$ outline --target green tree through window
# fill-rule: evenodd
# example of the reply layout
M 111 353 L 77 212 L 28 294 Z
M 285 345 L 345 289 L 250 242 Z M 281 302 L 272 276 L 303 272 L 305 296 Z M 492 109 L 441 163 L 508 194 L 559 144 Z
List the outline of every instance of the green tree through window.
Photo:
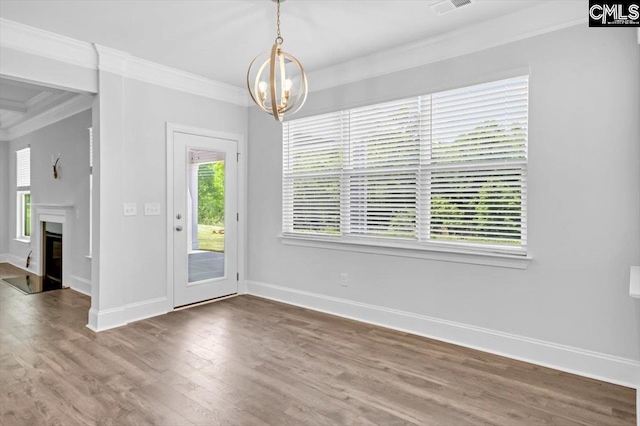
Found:
M 31 236 L 31 197 L 30 193 L 26 193 L 23 197 L 23 203 L 24 225 L 24 236 Z
M 200 164 L 198 171 L 198 224 L 224 226 L 224 221 L 225 173 L 224 162 Z

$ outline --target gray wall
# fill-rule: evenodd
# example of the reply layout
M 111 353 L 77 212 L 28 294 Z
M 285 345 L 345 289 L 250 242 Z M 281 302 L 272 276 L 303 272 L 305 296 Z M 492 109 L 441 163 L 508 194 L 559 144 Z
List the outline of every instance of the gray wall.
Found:
M 9 158 L 9 182 L 8 200 L 8 253 L 15 261 L 19 260 L 21 266 L 30 250 L 38 253 L 41 242 L 32 240 L 29 244 L 14 240 L 16 217 L 16 198 L 15 194 L 16 176 L 15 152 L 30 145 L 31 149 L 31 200 L 33 204 L 70 204 L 74 206 L 70 224 L 73 228 L 72 240 L 70 250 L 71 262 L 64 265 L 69 276 L 78 277 L 86 281 L 91 281 L 91 263 L 85 256 L 89 254 L 89 129 L 92 124 L 92 113 L 90 109 L 8 142 Z M 52 156 L 56 157 L 60 154 L 60 170 L 58 179 L 53 179 L 52 164 Z M 38 225 L 33 221 L 33 227 Z
M 9 177 L 9 142 L 0 141 L 0 256 L 6 252 L 8 245 L 8 221 L 9 195 L 8 191 Z
M 166 217 L 167 210 L 166 189 L 166 122 L 243 135 L 247 132 L 247 108 L 180 92 L 125 78 L 124 108 L 125 125 L 124 129 L 128 147 L 123 164 L 122 176 L 125 183 L 122 188 L 123 202 L 138 202 L 138 215 L 127 222 L 129 240 L 126 247 L 137 261 L 127 279 L 136 284 L 128 290 L 126 304 L 165 296 L 167 279 L 165 266 L 167 238 Z M 161 216 L 141 216 L 144 202 L 159 202 L 164 207 Z
M 606 29 L 599 32 L 582 25 L 468 55 L 335 88 L 311 93 L 300 117 L 500 78 L 505 71 L 530 67 L 530 97 L 528 245 L 532 261 L 527 270 L 521 270 L 283 245 L 277 238 L 281 231 L 282 154 L 281 127 L 270 117 L 252 107 L 249 114 L 248 280 L 412 313 L 630 359 L 639 360 L 639 332 L 633 300 L 628 296 L 629 266 L 640 263 L 640 106 L 640 51 L 634 29 Z M 349 273 L 349 287 L 340 287 L 341 272 Z
M 99 258 L 99 264 L 93 275 L 93 282 L 99 282 L 99 288 L 92 293 L 92 310 L 99 316 L 104 311 L 119 309 L 126 305 L 152 303 L 167 296 L 168 280 L 172 281 L 174 277 L 167 277 L 167 206 L 172 200 L 167 200 L 167 145 L 166 128 L 168 122 L 188 126 L 241 135 L 246 138 L 248 114 L 247 108 L 145 83 L 101 71 L 99 103 L 100 133 L 94 133 L 94 166 L 99 169 L 99 198 L 94 206 L 99 212 L 100 240 L 94 243 L 94 250 Z M 144 203 L 161 203 L 161 216 L 144 216 Z M 137 216 L 123 217 L 123 203 L 137 203 Z M 163 301 L 153 314 L 166 307 Z M 92 324 L 95 329 L 102 329 L 102 325 Z

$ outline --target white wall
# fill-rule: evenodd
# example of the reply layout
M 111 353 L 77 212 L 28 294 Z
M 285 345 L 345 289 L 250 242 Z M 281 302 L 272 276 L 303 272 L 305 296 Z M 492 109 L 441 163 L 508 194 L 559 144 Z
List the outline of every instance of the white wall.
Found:
M 80 46 L 76 43 L 72 43 L 77 49 L 67 47 L 64 51 L 68 58 L 74 57 L 73 63 L 66 63 L 55 59 L 58 52 L 55 48 L 51 48 L 52 44 L 42 43 L 42 37 L 29 40 L 37 46 L 30 46 L 28 51 L 14 49 L 0 44 L 0 56 L 2 60 L 0 64 L 0 75 L 19 80 L 38 82 L 45 82 L 50 86 L 80 92 L 95 93 L 97 85 L 97 73 L 86 63 L 79 65 L 86 61 L 86 56 L 78 53 L 90 50 L 94 55 L 92 46 Z M 43 46 L 52 49 L 44 55 L 37 54 Z M 25 32 L 19 32 L 24 36 Z
M 0 257 L 5 253 L 8 245 L 8 208 L 9 196 L 8 192 L 9 178 L 9 143 L 4 141 L 0 141 Z
M 16 175 L 15 152 L 31 145 L 31 204 L 67 204 L 75 206 L 70 220 L 73 230 L 70 251 L 70 260 L 64 266 L 68 277 L 81 280 L 87 283 L 91 281 L 91 263 L 85 256 L 89 254 L 89 129 L 92 122 L 92 113 L 90 109 L 8 142 L 9 172 L 8 196 L 3 201 L 8 200 L 8 211 L 7 252 L 13 261 L 22 266 L 30 249 L 35 253 L 31 256 L 38 260 L 41 242 L 33 240 L 28 244 L 15 240 L 16 207 Z M 53 179 L 52 164 L 52 156 L 56 157 L 60 154 L 60 170 L 58 179 Z M 74 282 L 64 282 L 65 285 L 75 286 Z M 34 263 L 32 269 L 37 272 L 38 265 Z M 34 217 L 33 227 L 37 226 Z
M 408 314 L 402 318 L 418 321 L 416 326 L 396 326 L 454 341 L 627 384 L 636 382 L 629 372 L 638 370 L 640 332 L 632 299 L 628 297 L 629 266 L 640 262 L 640 101 L 640 51 L 634 29 L 591 29 L 582 25 L 468 55 L 343 86 L 311 93 L 300 117 L 500 78 L 505 71 L 530 67 L 530 114 L 528 243 L 533 260 L 527 270 L 521 270 L 283 245 L 277 238 L 281 231 L 281 128 L 272 118 L 252 107 L 249 116 L 249 180 L 248 267 L 249 291 L 359 318 L 381 306 L 378 322 L 392 324 L 398 310 Z M 349 287 L 340 287 L 341 272 L 349 273 Z M 589 360 L 583 365 L 571 365 L 577 354 Z M 588 365 L 604 360 L 608 363 L 598 372 Z M 498 348 L 499 339 L 510 342 Z
M 167 305 L 167 289 L 168 279 L 166 269 L 167 244 L 166 153 L 166 122 L 243 135 L 247 133 L 247 108 L 149 84 L 101 71 L 98 102 L 99 130 L 94 139 L 94 158 L 98 177 L 99 197 L 93 207 L 99 214 L 96 220 L 100 228 L 100 239 L 94 243 L 94 268 L 93 281 L 100 283 L 93 293 L 89 324 L 96 331 L 122 324 L 145 316 L 156 315 L 173 308 Z M 143 216 L 144 203 L 160 203 L 163 213 L 158 216 Z M 138 215 L 123 217 L 123 203 L 136 203 Z
M 124 182 L 132 182 L 123 186 L 123 201 L 129 200 L 139 203 L 139 211 L 142 211 L 144 202 L 159 202 L 164 208 L 161 216 L 135 216 L 126 226 L 131 237 L 128 247 L 138 263 L 143 267 L 135 267 L 130 278 L 135 282 L 147 284 L 134 286 L 127 293 L 127 304 L 164 296 L 166 292 L 166 272 L 163 267 L 158 267 L 159 260 L 164 264 L 166 253 L 166 214 L 167 210 L 166 189 L 166 126 L 167 122 L 231 133 L 245 135 L 247 131 L 247 109 L 245 108 L 144 83 L 126 78 L 125 83 L 124 115 L 127 146 L 123 171 Z

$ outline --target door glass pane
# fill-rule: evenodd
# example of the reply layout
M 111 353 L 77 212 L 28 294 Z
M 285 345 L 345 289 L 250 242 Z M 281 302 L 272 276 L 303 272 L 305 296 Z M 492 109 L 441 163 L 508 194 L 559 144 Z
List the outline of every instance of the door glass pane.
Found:
M 225 153 L 216 151 L 188 150 L 188 162 L 187 197 L 188 209 L 189 251 L 188 255 L 189 265 L 189 283 L 224 277 L 225 273 Z

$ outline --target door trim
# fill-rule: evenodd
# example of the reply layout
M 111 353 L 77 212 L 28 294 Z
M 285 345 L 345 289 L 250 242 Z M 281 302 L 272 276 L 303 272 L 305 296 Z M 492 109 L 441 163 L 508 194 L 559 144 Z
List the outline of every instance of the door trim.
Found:
M 238 294 L 246 293 L 245 274 L 246 220 L 246 202 L 247 198 L 246 183 L 247 164 L 246 159 L 246 143 L 244 135 L 217 131 L 211 129 L 201 128 L 166 122 L 166 219 L 167 242 L 166 253 L 166 272 L 167 276 L 166 291 L 166 309 L 168 313 L 174 310 L 174 266 L 173 262 L 174 244 L 174 233 L 172 232 L 174 224 L 175 208 L 173 201 L 174 193 L 173 183 L 174 177 L 174 161 L 173 157 L 174 141 L 174 133 L 181 133 L 227 140 L 236 141 L 238 156 L 238 185 L 237 204 L 239 217 L 238 224 L 238 254 L 237 252 L 239 278 L 238 283 Z

